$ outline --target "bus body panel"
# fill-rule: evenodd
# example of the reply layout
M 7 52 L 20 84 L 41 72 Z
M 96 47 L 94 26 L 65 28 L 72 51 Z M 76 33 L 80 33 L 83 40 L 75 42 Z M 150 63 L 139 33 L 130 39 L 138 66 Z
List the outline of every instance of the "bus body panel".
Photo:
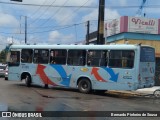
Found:
M 71 88 L 77 88 L 79 79 L 86 78 L 91 81 L 92 89 L 97 90 L 135 90 L 139 88 L 148 87 L 153 86 L 154 84 L 153 78 L 154 76 L 155 70 L 155 65 L 154 61 L 153 64 L 149 62 L 148 63 L 142 62 L 140 62 L 140 46 L 134 45 L 101 45 L 103 46 L 97 45 L 93 46 L 88 45 L 88 46 L 65 45 L 63 46 L 59 45 L 51 46 L 53 45 L 48 45 L 47 49 L 83 49 L 87 50 L 91 49 L 96 50 L 102 49 L 111 50 L 133 50 L 135 54 L 134 60 L 134 64 L 133 68 L 117 68 L 106 66 L 107 67 L 102 66 L 98 67 L 99 66 L 86 66 L 88 65 L 80 66 L 67 65 L 51 64 L 36 64 L 32 62 L 33 63 L 22 63 L 21 62 L 19 66 L 10 66 L 9 69 L 9 80 L 21 80 L 21 75 L 26 72 L 27 72 L 31 75 L 32 83 L 32 84 L 45 85 L 45 84 L 55 86 L 59 86 Z M 46 49 L 46 47 L 45 46 L 27 45 L 22 46 L 14 45 L 10 47 L 13 50 L 19 48 L 17 49 L 29 48 Z M 141 77 L 141 81 L 137 78 Z M 145 69 L 144 66 L 149 66 Z M 146 73 L 143 71 L 146 70 Z
M 8 68 L 9 73 L 8 71 L 8 76 L 9 80 L 15 81 L 19 81 L 20 80 L 21 72 L 20 67 L 16 67 L 18 66 L 14 67 L 16 66 L 12 67 L 14 66 Z
M 100 68 L 98 67 L 94 67 L 76 66 L 77 67 L 62 65 L 50 65 L 36 64 L 38 65 L 30 64 L 23 64 L 22 70 L 21 68 L 21 73 L 23 73 L 27 71 L 30 71 L 32 78 L 32 83 L 35 84 L 43 85 L 46 84 L 54 86 L 59 86 L 66 87 L 77 88 L 77 80 L 82 77 L 86 77 L 87 78 L 91 81 L 92 87 L 92 89 L 97 90 L 133 90 L 137 89 L 138 85 L 139 84 L 135 84 L 135 78 L 133 72 L 136 70 L 134 69 L 124 69 L 120 71 L 119 70 L 118 68 L 112 68 L 104 67 Z M 15 80 L 15 79 L 16 78 L 12 79 Z
M 153 86 L 154 84 L 154 79 L 155 71 L 154 67 L 155 69 L 155 64 L 153 63 L 148 62 L 144 63 L 141 63 L 140 66 L 140 74 L 141 72 L 140 77 L 139 84 L 140 86 L 138 87 L 142 88 L 143 86 L 143 88 Z
M 140 58 L 139 73 L 139 77 L 138 75 L 139 79 L 138 77 L 139 81 L 139 88 L 141 88 L 150 87 L 154 85 L 155 81 L 154 82 L 155 72 L 155 50 L 153 48 L 144 46 L 145 47 L 141 47 L 140 52 Z

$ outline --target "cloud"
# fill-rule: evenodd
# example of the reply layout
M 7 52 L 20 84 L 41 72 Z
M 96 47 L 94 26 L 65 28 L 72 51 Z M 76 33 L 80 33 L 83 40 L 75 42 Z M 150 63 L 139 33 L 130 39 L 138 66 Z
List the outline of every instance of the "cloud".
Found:
M 108 20 L 118 18 L 120 17 L 120 14 L 115 10 L 105 9 L 105 20 Z M 87 15 L 83 17 L 82 16 L 82 21 L 94 20 L 98 20 L 98 10 L 96 10 L 98 9 L 94 10 L 90 13 Z
M 8 44 L 12 43 L 12 40 L 14 44 L 20 44 L 20 41 L 14 38 L 10 37 L 0 36 L 0 51 L 4 49 L 5 49 L 5 48 Z
M 32 19 L 39 19 L 43 20 L 47 19 L 47 20 L 49 19 L 54 21 L 54 20 L 59 24 L 63 25 L 70 24 L 76 18 L 80 11 L 84 11 L 83 12 L 86 10 L 87 11 L 88 9 L 82 9 L 81 6 L 86 5 L 92 5 L 96 3 L 95 0 L 64 0 L 52 0 L 52 2 L 50 1 L 49 3 L 47 0 L 45 4 L 44 4 L 44 0 L 34 0 L 30 1 L 24 1 L 24 3 L 31 4 L 37 4 L 51 5 L 52 3 L 52 6 L 42 7 L 44 6 L 38 7 L 25 7 L 21 9 L 25 9 L 30 13 L 29 16 Z M 66 5 L 73 6 L 79 6 L 75 8 L 69 7 L 70 8 L 58 7 L 51 7 L 54 6 L 68 6 Z M 38 10 L 36 13 L 37 8 Z
M 17 27 L 19 24 L 18 20 L 13 16 L 8 14 L 0 13 L 1 18 L 0 19 L 0 26 L 4 26 Z
M 79 12 L 82 11 L 84 12 L 85 11 L 84 9 L 80 9 L 81 7 L 81 6 L 86 5 L 90 5 L 96 2 L 94 1 L 96 0 L 88 0 L 90 1 L 84 0 L 79 0 L 81 1 L 77 0 L 71 0 L 67 2 L 66 5 L 66 6 L 68 5 L 73 6 L 71 5 L 75 6 L 79 6 L 80 7 L 74 8 L 62 8 L 57 11 L 59 12 L 54 14 L 56 14 L 53 18 L 58 24 L 65 25 L 71 23 L 72 23 L 75 18 L 79 17 Z M 63 1 L 65 0 L 60 0 Z M 85 9 L 87 10 L 89 9 Z M 61 4 L 62 6 L 62 3 Z
M 61 33 L 60 33 L 57 31 L 52 31 L 51 33 L 50 31 L 48 43 L 55 44 L 71 44 L 76 42 L 75 39 L 74 35 L 73 34 L 65 35 Z
M 88 20 L 92 22 L 94 19 L 94 22 L 96 19 L 96 24 L 92 24 L 91 22 L 91 24 L 90 28 L 92 33 L 93 31 L 97 30 L 98 18 L 98 9 L 94 10 L 85 16 L 83 17 L 82 18 L 83 23 L 84 21 L 88 21 Z M 103 22 L 107 22 L 109 20 L 115 19 L 120 17 L 120 15 L 116 10 L 106 9 L 105 10 L 105 21 Z

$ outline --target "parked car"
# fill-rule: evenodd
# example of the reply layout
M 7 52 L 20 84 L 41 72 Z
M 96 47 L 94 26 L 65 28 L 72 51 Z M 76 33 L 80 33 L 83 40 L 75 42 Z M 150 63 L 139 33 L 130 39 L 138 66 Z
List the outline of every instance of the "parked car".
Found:
M 8 80 L 8 64 L 5 69 L 5 74 L 4 77 L 5 75 L 5 80 Z
M 4 64 L 0 63 L 0 77 L 4 77 L 5 75 L 6 64 Z

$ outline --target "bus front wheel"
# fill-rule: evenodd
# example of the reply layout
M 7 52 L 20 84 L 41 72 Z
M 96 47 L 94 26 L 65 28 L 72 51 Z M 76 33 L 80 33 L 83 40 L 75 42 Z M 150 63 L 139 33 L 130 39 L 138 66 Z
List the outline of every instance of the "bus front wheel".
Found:
M 31 85 L 31 77 L 28 75 L 26 75 L 25 78 L 25 82 L 27 87 L 30 87 Z
M 91 84 L 89 80 L 87 79 L 83 79 L 79 81 L 78 84 L 78 88 L 80 92 L 88 94 L 86 93 L 89 93 L 91 90 Z

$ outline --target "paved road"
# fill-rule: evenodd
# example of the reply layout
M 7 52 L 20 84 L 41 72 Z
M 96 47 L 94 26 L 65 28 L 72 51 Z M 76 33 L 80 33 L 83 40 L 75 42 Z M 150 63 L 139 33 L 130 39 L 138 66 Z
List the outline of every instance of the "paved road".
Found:
M 24 85 L 24 83 L 12 81 L 6 81 L 2 78 L 0 78 L 0 102 L 2 103 L 6 103 L 8 106 L 9 111 L 160 111 L 160 98 L 152 98 L 134 97 L 130 97 L 126 98 L 122 97 L 116 97 L 110 96 L 106 94 L 101 95 L 93 94 L 84 94 L 80 93 L 76 90 L 64 89 L 53 88 L 45 89 L 39 86 L 34 86 L 29 88 Z M 113 118 L 107 118 L 107 119 L 108 120 Z M 146 119 L 144 117 L 140 119 Z M 152 119 L 157 119 L 158 120 L 158 118 L 154 118 Z M 122 119 L 120 118 L 115 118 L 118 119 Z M 149 117 L 148 120 L 150 119 Z

